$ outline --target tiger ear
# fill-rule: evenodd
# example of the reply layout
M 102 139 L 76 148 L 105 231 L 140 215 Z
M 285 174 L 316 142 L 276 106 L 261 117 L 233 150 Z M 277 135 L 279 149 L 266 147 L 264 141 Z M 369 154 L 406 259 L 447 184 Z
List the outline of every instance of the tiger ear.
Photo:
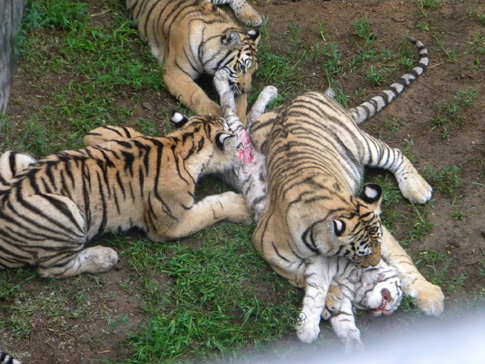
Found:
M 249 30 L 247 34 L 251 37 L 250 38 L 254 40 L 256 44 L 257 45 L 258 45 L 260 38 L 261 33 L 260 32 L 258 29 L 251 29 L 253 30 Z
M 241 42 L 239 33 L 238 33 L 234 31 L 230 31 L 226 33 L 221 37 L 221 43 L 225 46 L 230 46 L 228 47 L 237 46 L 241 43 L 239 42 Z
M 216 143 L 219 148 L 224 151 L 231 151 L 235 150 L 237 142 L 237 137 L 236 139 L 235 135 L 224 133 L 218 133 L 216 137 Z
M 183 127 L 181 126 L 185 125 L 188 120 L 188 118 L 181 113 L 177 111 L 173 111 L 171 116 L 171 120 L 175 127 L 178 128 Z
M 361 194 L 360 197 L 363 201 L 369 204 L 376 204 L 380 205 L 380 204 L 382 197 L 382 188 L 377 184 L 365 184 Z
M 333 221 L 334 231 L 337 237 L 341 236 L 344 232 L 346 228 L 346 224 L 341 220 L 335 219 Z

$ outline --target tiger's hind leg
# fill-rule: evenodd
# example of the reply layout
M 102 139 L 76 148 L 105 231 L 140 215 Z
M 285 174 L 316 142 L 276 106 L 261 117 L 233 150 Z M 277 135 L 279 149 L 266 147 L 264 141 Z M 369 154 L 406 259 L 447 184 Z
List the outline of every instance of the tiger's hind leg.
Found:
M 276 87 L 272 86 L 266 86 L 261 92 L 258 97 L 256 101 L 251 108 L 247 116 L 248 122 L 248 126 L 250 126 L 264 113 L 266 108 L 269 103 L 275 100 L 278 95 L 278 91 Z
M 96 273 L 107 271 L 117 263 L 118 255 L 113 249 L 102 247 L 84 248 L 87 241 L 87 224 L 84 216 L 74 202 L 66 197 L 52 194 L 39 194 L 21 198 L 14 206 L 4 206 L 4 211 L 10 218 L 2 227 L 7 231 L 13 232 L 17 231 L 25 242 L 14 247 L 19 250 L 21 256 L 31 255 L 30 264 L 38 265 L 38 272 L 42 277 L 57 278 L 65 278 L 85 272 Z
M 444 296 L 440 287 L 429 282 L 424 278 L 413 263 L 412 260 L 406 252 L 394 238 L 386 228 L 382 225 L 382 239 L 381 256 L 386 262 L 397 270 L 402 283 L 404 294 L 415 299 L 416 304 L 426 315 L 439 316 L 443 313 L 444 307 Z
M 261 25 L 263 21 L 262 16 L 253 8 L 248 4 L 246 0 L 205 0 L 215 5 L 229 5 L 234 12 L 238 20 L 250 27 L 257 27 Z
M 52 266 L 38 266 L 37 270 L 40 276 L 46 278 L 65 278 L 81 274 L 82 273 L 101 273 L 110 270 L 118 261 L 118 254 L 111 248 L 100 246 L 97 246 L 84 249 L 63 259 L 61 258 L 59 262 Z

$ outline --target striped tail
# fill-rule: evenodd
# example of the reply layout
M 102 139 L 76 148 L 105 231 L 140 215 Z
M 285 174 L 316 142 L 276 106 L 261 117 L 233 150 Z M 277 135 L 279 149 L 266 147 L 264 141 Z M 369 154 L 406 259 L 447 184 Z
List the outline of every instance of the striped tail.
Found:
M 410 72 L 403 75 L 398 81 L 394 83 L 387 89 L 377 96 L 376 96 L 356 107 L 348 110 L 353 120 L 358 124 L 360 124 L 372 118 L 373 117 L 397 98 L 406 88 L 420 76 L 421 76 L 428 65 L 429 64 L 428 51 L 422 42 L 412 37 L 408 37 L 408 40 L 416 46 L 419 51 L 419 55 L 420 57 L 418 65 Z

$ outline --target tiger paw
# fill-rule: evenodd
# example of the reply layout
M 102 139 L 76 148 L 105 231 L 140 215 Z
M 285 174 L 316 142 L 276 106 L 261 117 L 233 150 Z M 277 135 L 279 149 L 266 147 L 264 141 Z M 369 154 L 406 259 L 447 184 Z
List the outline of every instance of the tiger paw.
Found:
M 246 4 L 240 8 L 233 8 L 233 9 L 238 20 L 250 27 L 257 27 L 261 25 L 263 21 L 262 16 L 248 4 Z
M 301 342 L 310 344 L 316 340 L 318 336 L 320 331 L 319 324 L 319 320 L 314 321 L 310 319 L 301 311 L 296 327 L 297 335 Z
M 111 248 L 100 246 L 96 246 L 94 247 L 88 248 L 81 252 L 79 256 L 80 260 L 82 264 L 81 271 L 89 273 L 101 273 L 110 270 L 113 266 L 117 264 L 118 260 L 118 253 Z
M 435 316 L 439 316 L 443 313 L 444 309 L 444 301 L 445 297 L 440 287 L 437 286 L 426 281 L 418 281 L 413 284 L 408 294 L 415 299 L 415 303 L 426 315 Z
M 347 338 L 344 342 L 344 349 L 346 353 L 354 353 L 358 352 L 363 351 L 364 347 L 364 345 L 360 339 L 361 338 L 356 338 L 350 337 L 352 338 Z
M 224 208 L 228 215 L 227 219 L 232 222 L 241 222 L 245 224 L 250 225 L 253 221 L 251 216 L 251 212 L 248 207 L 244 198 L 241 194 L 237 194 L 233 192 L 226 192 L 221 195 L 223 198 L 223 202 Z
M 263 94 L 266 100 L 266 104 L 267 104 L 272 101 L 275 100 L 278 95 L 278 91 L 276 87 L 271 85 L 267 86 L 265 86 L 259 97 L 261 97 Z
M 413 203 L 422 204 L 426 203 L 431 199 L 432 193 L 432 188 L 416 171 L 413 173 L 408 173 L 403 176 L 397 178 L 402 195 L 406 198 Z

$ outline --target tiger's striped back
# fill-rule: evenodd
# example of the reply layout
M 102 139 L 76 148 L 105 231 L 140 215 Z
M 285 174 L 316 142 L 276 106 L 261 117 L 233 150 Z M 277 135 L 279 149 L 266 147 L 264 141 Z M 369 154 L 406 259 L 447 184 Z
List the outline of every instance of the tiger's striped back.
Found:
M 256 140 L 260 131 L 271 125 L 271 133 L 261 144 L 256 143 L 256 147 L 266 155 L 266 164 L 268 172 L 268 204 L 272 206 L 279 205 L 278 211 L 271 211 L 271 207 L 267 208 L 261 224 L 273 214 L 283 214 L 282 218 L 292 225 L 296 224 L 302 227 L 295 231 L 289 229 L 295 240 L 303 240 L 304 244 L 299 249 L 291 244 L 286 248 L 304 254 L 342 255 L 359 262 L 364 258 L 374 265 L 378 262 L 380 241 L 379 218 L 379 193 L 376 199 L 355 198 L 362 182 L 364 162 L 358 153 L 362 147 L 371 153 L 370 159 L 379 160 L 378 151 L 374 151 L 367 139 L 350 119 L 347 113 L 333 100 L 322 94 L 310 92 L 297 97 L 293 101 L 277 110 L 263 115 L 251 129 L 250 135 Z M 304 211 L 322 211 L 322 215 L 319 219 L 312 213 L 302 213 L 301 206 L 305 206 Z M 333 220 L 338 221 L 332 227 L 332 233 L 327 232 Z M 339 229 L 344 229 L 347 233 L 340 236 Z

